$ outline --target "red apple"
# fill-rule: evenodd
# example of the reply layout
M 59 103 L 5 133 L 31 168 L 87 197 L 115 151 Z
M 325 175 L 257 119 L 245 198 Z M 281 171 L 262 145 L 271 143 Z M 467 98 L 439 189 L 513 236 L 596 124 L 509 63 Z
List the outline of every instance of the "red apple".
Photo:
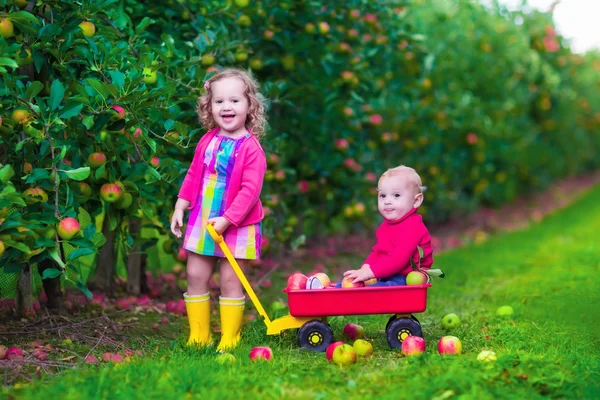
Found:
M 462 350 L 462 343 L 457 337 L 453 336 L 444 336 L 439 340 L 438 345 L 438 352 L 441 354 L 461 354 Z
M 430 280 L 427 274 L 423 272 L 417 271 L 410 271 L 406 277 L 406 281 L 407 285 L 421 285 L 426 283 Z
M 273 355 L 273 354 L 272 350 L 268 347 L 262 347 L 258 346 L 260 347 L 255 347 L 251 350 L 249 354 L 249 358 L 253 361 L 262 360 L 267 361 L 272 359 Z
M 187 250 L 183 248 L 179 248 L 176 258 L 179 261 L 183 262 L 187 260 L 188 256 L 188 252 Z
M 107 159 L 105 154 L 101 152 L 94 152 L 88 156 L 88 164 L 93 168 L 97 168 L 103 165 L 107 162 Z
M 112 118 L 119 119 L 124 119 L 126 114 L 126 113 L 123 107 L 116 105 L 114 106 L 112 106 L 112 108 L 115 112 L 114 117 Z
M 333 353 L 336 348 L 341 345 L 346 344 L 342 341 L 337 341 L 332 343 L 327 347 L 326 352 L 326 357 L 328 361 L 333 362 Z
M 421 337 L 417 336 L 408 336 L 403 340 L 401 345 L 402 353 L 406 356 L 416 356 L 424 353 L 426 348 L 426 344 L 425 340 Z
M 289 290 L 293 290 L 306 289 L 306 285 L 308 278 L 308 277 L 303 274 L 299 273 L 294 273 L 288 277 L 287 285 L 287 289 Z
M 151 166 L 155 167 L 153 168 L 158 168 L 160 164 L 160 159 L 157 157 L 152 157 L 149 162 Z
M 354 283 L 353 284 L 352 279 L 344 278 L 342 281 L 342 288 L 358 288 L 363 287 L 365 286 L 364 282 L 360 282 Z
M 124 359 L 122 355 L 117 353 L 113 354 L 112 355 L 110 361 L 112 361 L 114 363 L 119 363 L 124 361 Z
M 97 357 L 91 354 L 89 355 L 88 355 L 84 358 L 84 362 L 87 364 L 94 365 L 98 365 L 99 363 Z
M 58 227 L 57 232 L 61 239 L 66 240 L 70 240 L 80 232 L 80 223 L 74 218 L 68 217 L 61 220 Z
M 3 18 L 1 19 L 0 20 L 0 35 L 5 39 L 7 39 L 14 36 L 14 26 L 12 22 L 7 18 Z
M 110 362 L 113 355 L 112 353 L 108 352 L 105 353 L 104 352 L 101 358 L 103 362 Z
M 364 281 L 365 286 L 369 286 L 374 284 L 378 282 L 377 278 L 372 278 L 366 281 Z
M 85 182 L 79 182 L 79 186 L 81 194 L 86 197 L 87 197 L 91 196 L 92 192 L 90 185 Z
M 96 30 L 95 26 L 92 22 L 86 21 L 82 21 L 79 25 L 82 31 L 84 36 L 89 37 L 93 37 L 95 34 Z
M 14 347 L 10 347 L 6 352 L 5 359 L 10 360 L 18 360 L 23 358 L 23 354 L 22 349 Z
M 121 188 L 117 184 L 113 183 L 107 183 L 101 186 L 100 193 L 100 197 L 105 201 L 109 203 L 115 203 L 120 199 L 121 195 Z
M 369 356 L 373 354 L 373 347 L 371 343 L 366 340 L 362 339 L 358 339 L 354 342 L 353 347 L 358 357 L 365 357 Z
M 346 151 L 349 147 L 349 144 L 347 140 L 342 138 L 343 139 L 337 139 L 334 145 L 334 147 L 338 150 L 342 151 Z
M 349 338 L 353 340 L 364 338 L 365 334 L 365 331 L 363 327 L 359 325 L 350 323 L 346 324 L 343 330 L 343 334 Z
M 334 363 L 337 365 L 342 366 L 350 365 L 355 363 L 357 359 L 357 355 L 356 352 L 352 346 L 348 344 L 343 344 L 338 346 L 334 349 L 332 358 Z

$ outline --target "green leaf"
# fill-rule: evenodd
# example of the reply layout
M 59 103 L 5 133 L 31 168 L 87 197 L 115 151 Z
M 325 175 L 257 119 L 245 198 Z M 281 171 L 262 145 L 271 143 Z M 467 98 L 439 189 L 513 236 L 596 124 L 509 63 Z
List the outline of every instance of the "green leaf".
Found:
M 119 219 L 115 212 L 109 212 L 108 216 L 109 220 L 109 229 L 110 231 L 114 231 L 117 227 L 119 224 Z
M 58 252 L 56 248 L 53 248 L 48 250 L 49 255 L 64 269 L 65 269 L 65 265 L 61 258 L 59 257 Z
M 306 242 L 306 236 L 303 234 L 302 234 L 292 241 L 290 245 L 293 251 L 295 251 L 302 245 Z
M 418 270 L 417 266 L 412 258 L 412 256 L 410 259 L 411 267 L 413 271 L 417 271 Z
M 90 173 L 90 167 L 82 167 L 68 171 L 64 171 L 67 176 L 71 179 L 72 179 L 76 181 L 80 181 L 84 180 L 89 177 Z
M 101 82 L 97 80 L 92 78 L 89 78 L 85 80 L 89 85 L 105 99 L 108 97 L 108 93 L 106 92 L 104 87 L 102 83 Z
M 101 232 L 96 232 L 92 238 L 92 241 L 97 248 L 99 248 L 103 246 L 106 242 L 106 238 Z
M 26 254 L 30 254 L 31 252 L 29 248 L 29 247 L 24 244 L 10 239 L 7 239 L 3 241 L 5 246 L 14 248 Z
M 13 68 L 13 69 L 18 68 L 18 65 L 15 60 L 11 59 L 12 58 L 0 57 L 0 66 L 7 66 Z
M 38 81 L 33 81 L 27 88 L 26 94 L 25 96 L 27 100 L 31 100 L 34 97 L 39 94 L 44 87 L 42 83 Z
M 13 169 L 11 165 L 6 165 L 0 169 L 0 182 L 5 183 L 7 183 L 15 174 Z
M 111 80 L 114 85 L 118 88 L 122 88 L 124 84 L 124 78 L 125 78 L 124 74 L 119 71 L 113 70 L 109 71 L 109 73 L 111 77 Z
M 429 276 L 435 277 L 444 278 L 445 276 L 444 272 L 440 269 L 430 269 L 425 271 Z
M 424 255 L 424 253 L 423 248 L 422 248 L 418 246 L 417 247 L 420 259 L 423 259 Z
M 76 287 L 80 290 L 90 299 L 94 298 L 91 292 L 85 285 L 81 279 L 81 276 L 80 279 L 78 279 L 76 283 Z
M 60 118 L 70 118 L 75 116 L 79 114 L 83 107 L 83 103 L 73 102 L 69 102 L 64 106 L 61 115 L 60 113 Z
M 64 97 L 65 90 L 63 84 L 57 79 L 53 81 L 51 86 L 50 99 L 50 107 L 52 111 L 56 110 L 60 105 Z
M 83 207 L 79 207 L 79 214 L 78 219 L 80 224 L 81 230 L 85 229 L 91 224 L 92 220 L 90 215 Z
M 81 257 L 93 254 L 95 253 L 93 249 L 87 248 L 78 248 L 69 254 L 68 259 L 69 262 Z
M 106 175 L 106 170 L 105 165 L 103 165 L 96 169 L 95 174 L 95 178 L 97 179 L 101 179 L 105 177 Z
M 59 270 L 54 268 L 48 268 L 44 270 L 42 275 L 42 279 L 46 279 L 55 278 L 61 275 L 62 273 L 63 272 Z
M 174 125 L 174 121 L 170 119 L 169 119 L 164 122 L 164 127 L 166 131 L 168 131 L 172 129 Z
M 138 35 L 144 32 L 148 26 L 156 22 L 152 19 L 147 17 L 144 17 L 140 23 L 136 26 L 135 31 L 136 35 Z

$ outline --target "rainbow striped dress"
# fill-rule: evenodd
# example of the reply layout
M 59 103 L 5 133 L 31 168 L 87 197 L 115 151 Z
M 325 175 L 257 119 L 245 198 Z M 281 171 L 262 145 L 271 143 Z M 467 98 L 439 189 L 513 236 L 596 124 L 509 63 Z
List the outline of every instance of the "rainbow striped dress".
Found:
M 204 156 L 204 164 L 202 184 L 198 200 L 190 213 L 183 246 L 187 250 L 202 255 L 208 256 L 225 257 L 221 249 L 210 236 L 205 228 L 209 219 L 223 215 L 225 210 L 229 177 L 236 160 L 235 154 L 244 141 L 250 137 L 248 133 L 240 138 L 231 138 L 217 134 L 210 142 Z M 233 255 L 237 259 L 259 259 L 261 244 L 261 223 L 237 227 L 231 224 L 223 234 L 225 241 Z

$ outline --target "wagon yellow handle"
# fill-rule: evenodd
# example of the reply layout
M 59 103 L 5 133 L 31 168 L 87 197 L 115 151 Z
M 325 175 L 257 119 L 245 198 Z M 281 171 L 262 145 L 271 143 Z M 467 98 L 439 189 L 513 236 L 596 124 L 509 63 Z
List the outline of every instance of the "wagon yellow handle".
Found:
M 249 283 L 239 265 L 230 251 L 222 235 L 216 232 L 212 224 L 207 224 L 207 230 L 210 235 L 220 247 L 233 268 L 236 274 L 249 296 L 252 302 L 260 314 L 264 319 L 268 329 L 271 325 L 271 321 L 268 316 L 250 284 Z

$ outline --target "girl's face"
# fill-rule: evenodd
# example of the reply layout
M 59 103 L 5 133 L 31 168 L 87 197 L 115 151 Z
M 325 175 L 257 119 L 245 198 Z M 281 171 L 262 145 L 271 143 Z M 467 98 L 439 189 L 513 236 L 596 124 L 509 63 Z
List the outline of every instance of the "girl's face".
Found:
M 212 97 L 211 101 L 212 115 L 216 123 L 221 129 L 221 133 L 229 136 L 238 137 L 244 135 L 246 131 L 245 123 L 247 118 L 249 103 L 244 93 L 245 89 L 245 84 L 241 79 L 235 78 L 225 78 L 211 83 Z
M 423 195 L 419 191 L 416 184 L 403 175 L 395 175 L 397 176 L 383 177 L 378 184 L 378 209 L 381 214 L 386 220 L 391 221 L 399 220 L 414 208 L 418 207 L 421 204 Z

